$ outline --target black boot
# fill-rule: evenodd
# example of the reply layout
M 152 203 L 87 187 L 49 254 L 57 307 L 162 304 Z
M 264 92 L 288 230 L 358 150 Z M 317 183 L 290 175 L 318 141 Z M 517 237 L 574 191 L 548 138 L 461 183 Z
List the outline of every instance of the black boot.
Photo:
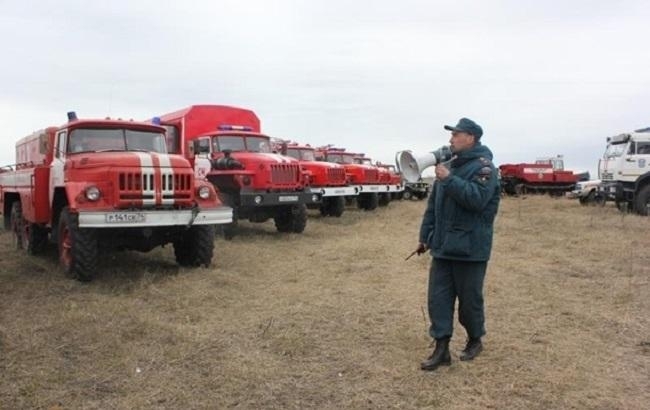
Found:
M 460 357 L 460 361 L 468 361 L 474 359 L 482 351 L 483 347 L 480 337 L 478 338 L 469 338 L 463 351 Z
M 432 371 L 442 365 L 447 366 L 451 365 L 451 359 L 449 351 L 449 338 L 443 338 L 441 339 L 437 339 L 435 348 L 432 354 L 425 361 L 421 363 L 421 369 L 427 371 Z

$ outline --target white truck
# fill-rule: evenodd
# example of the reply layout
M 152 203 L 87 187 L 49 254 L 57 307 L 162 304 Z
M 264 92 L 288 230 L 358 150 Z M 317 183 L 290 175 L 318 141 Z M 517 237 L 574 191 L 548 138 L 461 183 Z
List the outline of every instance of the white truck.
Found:
M 575 184 L 574 190 L 567 192 L 566 197 L 573 199 L 578 199 L 581 205 L 589 205 L 591 204 L 604 205 L 606 199 L 600 191 L 600 187 L 602 183 L 601 179 L 594 180 L 580 181 Z
M 602 182 L 598 192 L 608 200 L 614 201 L 619 210 L 634 212 L 641 215 L 648 215 L 650 207 L 650 128 L 645 128 L 607 138 L 607 147 L 603 157 L 599 162 L 599 177 Z

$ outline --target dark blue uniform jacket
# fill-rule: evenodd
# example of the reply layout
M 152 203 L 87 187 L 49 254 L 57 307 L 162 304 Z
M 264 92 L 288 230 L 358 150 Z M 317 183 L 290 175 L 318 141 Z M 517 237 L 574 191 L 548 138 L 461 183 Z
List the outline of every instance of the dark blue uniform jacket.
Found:
M 496 169 L 491 161 L 493 157 L 490 149 L 478 142 L 470 149 L 459 153 L 450 165 L 450 176 L 443 181 L 436 181 L 424 215 L 420 231 L 420 242 L 428 246 L 435 258 L 470 261 L 488 261 L 492 247 L 493 223 L 498 209 L 500 190 Z

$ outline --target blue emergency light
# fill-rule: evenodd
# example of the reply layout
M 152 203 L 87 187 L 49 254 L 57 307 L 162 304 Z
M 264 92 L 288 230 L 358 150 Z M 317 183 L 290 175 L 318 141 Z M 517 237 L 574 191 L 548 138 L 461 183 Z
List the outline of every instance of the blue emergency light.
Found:
M 152 124 L 157 125 L 161 125 L 161 118 L 159 117 L 153 117 L 151 121 Z
M 248 131 L 252 131 L 252 127 L 248 126 L 236 125 L 227 125 L 223 124 L 225 125 L 220 125 L 218 126 L 218 130 L 229 130 Z
M 72 111 L 68 112 L 67 111 L 67 115 L 68 121 L 76 121 L 78 118 L 76 114 L 76 112 Z

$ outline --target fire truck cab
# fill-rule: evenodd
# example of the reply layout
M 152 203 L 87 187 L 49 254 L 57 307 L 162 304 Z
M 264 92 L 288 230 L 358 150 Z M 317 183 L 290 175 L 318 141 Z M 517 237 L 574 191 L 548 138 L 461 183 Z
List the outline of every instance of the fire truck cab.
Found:
M 307 205 L 317 205 L 321 203 L 321 194 L 310 191 L 298 160 L 272 152 L 270 137 L 260 132 L 260 120 L 253 111 L 241 108 L 221 105 L 194 105 L 159 117 L 167 132 L 167 145 L 172 152 L 182 154 L 193 163 L 198 177 L 205 177 L 218 188 L 222 201 L 233 208 L 233 223 L 224 227 L 225 238 L 231 238 L 236 233 L 236 219 L 247 219 L 252 222 L 265 222 L 273 217 L 277 231 L 303 233 L 307 223 Z
M 287 156 L 297 159 L 300 163 L 303 170 L 308 176 L 310 189 L 312 192 L 319 193 L 322 197 L 322 202 L 318 207 L 323 216 L 332 216 L 339 217 L 344 213 L 345 207 L 345 197 L 355 197 L 358 193 L 358 188 L 349 185 L 344 165 L 328 162 L 316 161 L 315 154 L 315 149 L 308 144 L 300 144 L 295 142 L 278 139 L 274 139 L 273 142 L 274 151 Z

